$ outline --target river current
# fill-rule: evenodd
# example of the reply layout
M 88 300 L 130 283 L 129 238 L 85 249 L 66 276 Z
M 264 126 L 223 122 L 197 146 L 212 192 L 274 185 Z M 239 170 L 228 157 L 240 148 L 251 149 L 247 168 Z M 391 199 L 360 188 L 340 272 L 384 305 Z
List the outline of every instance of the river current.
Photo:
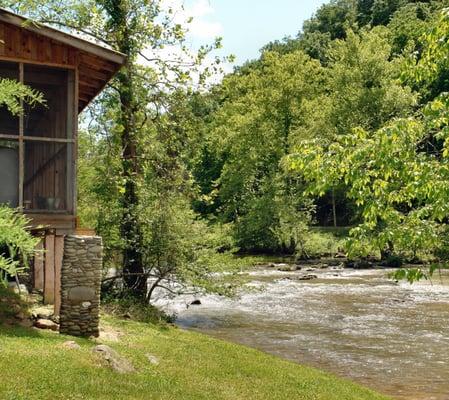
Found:
M 250 273 L 252 290 L 241 295 L 238 299 L 224 299 L 217 296 L 200 296 L 201 305 L 188 305 L 192 300 L 191 296 L 180 297 L 175 300 L 159 299 L 158 304 L 177 316 L 177 324 L 183 328 L 197 330 L 215 337 L 243 344 L 300 363 L 316 367 L 350 379 L 398 399 L 417 400 L 449 400 L 449 281 L 445 278 L 434 278 L 432 282 L 422 282 L 411 285 L 405 282 L 395 283 L 388 276 L 388 270 L 382 269 L 368 270 L 318 269 L 312 272 L 283 272 L 267 268 L 259 268 Z M 317 279 L 303 281 L 297 279 L 306 274 L 315 274 Z

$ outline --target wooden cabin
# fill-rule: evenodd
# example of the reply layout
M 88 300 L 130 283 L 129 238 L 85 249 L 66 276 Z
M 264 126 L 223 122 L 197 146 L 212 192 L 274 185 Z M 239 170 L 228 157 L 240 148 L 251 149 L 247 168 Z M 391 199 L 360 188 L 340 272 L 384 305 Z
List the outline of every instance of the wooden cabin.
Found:
M 0 78 L 14 79 L 38 90 L 45 98 L 47 104 L 34 107 L 24 106 L 24 115 L 14 116 L 4 107 L 0 107 L 0 202 L 20 209 L 31 219 L 34 232 L 42 236 L 42 246 L 46 250 L 44 259 L 35 261 L 34 283 L 37 288 L 45 289 L 46 302 L 52 303 L 58 290 L 58 275 L 62 260 L 64 235 L 75 233 L 77 228 L 76 205 L 77 126 L 78 116 L 101 91 L 126 60 L 124 55 L 55 29 L 29 22 L 24 18 L 0 8 Z

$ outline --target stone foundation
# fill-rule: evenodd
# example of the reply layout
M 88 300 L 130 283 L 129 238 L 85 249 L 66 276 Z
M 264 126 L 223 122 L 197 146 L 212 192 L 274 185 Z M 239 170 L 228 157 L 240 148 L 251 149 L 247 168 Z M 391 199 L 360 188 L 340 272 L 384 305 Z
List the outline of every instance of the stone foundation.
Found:
M 99 313 L 102 266 L 102 241 L 101 237 L 80 236 L 66 236 L 64 246 L 64 254 L 61 275 L 61 299 L 60 322 L 60 333 L 76 336 L 93 336 L 97 337 L 99 334 Z

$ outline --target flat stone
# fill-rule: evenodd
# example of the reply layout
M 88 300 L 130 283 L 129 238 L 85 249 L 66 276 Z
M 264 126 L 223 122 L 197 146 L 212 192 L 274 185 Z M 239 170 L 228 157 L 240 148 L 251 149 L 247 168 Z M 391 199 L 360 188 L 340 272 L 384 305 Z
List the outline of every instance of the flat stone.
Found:
M 106 345 L 97 345 L 91 350 L 94 352 L 99 354 L 108 364 L 113 370 L 121 374 L 130 373 L 135 371 L 135 369 L 129 360 L 121 356 L 113 349 Z
M 62 346 L 65 348 L 69 349 L 73 349 L 76 350 L 81 349 L 81 346 L 74 341 L 65 341 Z
M 47 329 L 55 331 L 57 331 L 59 327 L 56 323 L 50 320 L 46 319 L 38 319 L 34 324 L 34 326 L 40 329 Z
M 83 302 L 89 301 L 95 299 L 96 295 L 95 290 L 92 288 L 85 286 L 78 286 L 73 288 L 68 291 L 68 298 L 70 301 L 82 303 Z

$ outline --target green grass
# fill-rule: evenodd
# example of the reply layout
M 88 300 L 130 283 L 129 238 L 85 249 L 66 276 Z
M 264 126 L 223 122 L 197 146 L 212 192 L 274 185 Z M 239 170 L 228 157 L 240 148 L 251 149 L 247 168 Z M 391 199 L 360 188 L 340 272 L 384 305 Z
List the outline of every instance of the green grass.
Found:
M 61 347 L 63 342 L 72 338 L 54 333 L 16 328 L 0 328 L 0 362 L 2 382 L 0 389 L 0 400 L 108 399 L 168 399 L 190 400 L 238 399 L 297 400 L 307 399 L 340 400 L 386 399 L 388 398 L 350 382 L 316 370 L 291 363 L 249 348 L 216 340 L 203 335 L 169 327 L 158 327 L 130 321 L 121 321 L 106 316 L 103 321 L 110 329 L 121 331 L 123 335 L 118 342 L 102 340 L 131 361 L 137 369 L 136 373 L 120 375 L 103 366 L 91 349 L 95 342 L 82 339 L 74 339 L 82 346 L 78 351 Z M 152 354 L 160 359 L 160 365 L 151 365 L 145 355 Z

